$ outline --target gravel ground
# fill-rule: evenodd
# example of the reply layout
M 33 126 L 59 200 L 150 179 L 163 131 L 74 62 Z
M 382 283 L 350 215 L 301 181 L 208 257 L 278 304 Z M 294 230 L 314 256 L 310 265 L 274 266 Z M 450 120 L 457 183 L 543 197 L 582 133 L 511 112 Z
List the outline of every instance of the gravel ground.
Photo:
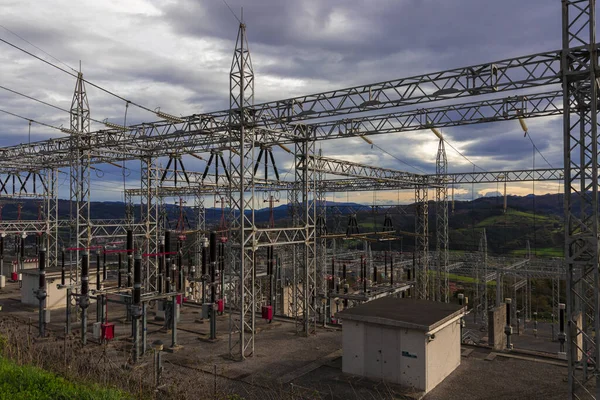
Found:
M 218 339 L 214 344 L 207 341 L 208 323 L 198 323 L 199 308 L 183 307 L 178 340 L 179 350 L 172 353 L 163 352 L 164 366 L 163 381 L 171 388 L 180 389 L 177 396 L 159 391 L 157 398 L 201 399 L 214 398 L 215 386 L 217 394 L 235 393 L 246 399 L 408 399 L 420 398 L 413 390 L 342 374 L 341 368 L 341 330 L 318 328 L 316 336 L 304 337 L 296 335 L 294 323 L 285 320 L 275 321 L 270 324 L 257 318 L 256 326 L 261 330 L 256 335 L 254 355 L 243 362 L 229 360 L 229 316 L 219 316 L 217 325 Z M 444 381 L 426 396 L 425 400 L 514 399 L 567 399 L 567 367 L 545 362 L 540 358 L 518 359 L 498 356 L 492 361 L 483 360 L 490 354 L 490 349 L 477 348 L 467 357 L 462 357 L 460 366 Z M 123 306 L 111 304 L 109 308 L 109 319 L 117 324 L 117 338 L 107 346 L 107 355 L 115 365 L 123 365 L 128 357 L 130 344 L 130 324 L 123 320 L 125 315 Z M 16 284 L 12 284 L 0 292 L 0 303 L 3 307 L 2 313 L 12 314 L 26 323 L 31 317 L 34 333 L 37 329 L 37 310 L 18 303 L 19 293 Z M 149 316 L 148 343 L 160 338 L 168 348 L 171 342 L 171 335 L 161 330 L 161 324 Z M 49 327 L 57 335 L 62 335 L 64 327 L 64 309 L 52 312 L 52 322 Z M 538 346 L 557 346 L 546 338 L 530 338 L 523 336 L 520 343 L 534 343 Z M 92 330 L 90 325 L 89 334 L 90 342 L 84 350 L 95 353 L 98 360 L 103 348 L 92 339 Z M 141 368 L 152 380 L 152 354 L 150 351 L 143 359 Z M 95 321 L 95 306 L 90 306 L 89 321 Z M 75 324 L 73 342 L 79 337 L 78 328 Z M 216 365 L 217 375 L 213 373 Z
M 425 400 L 436 400 L 523 399 L 530 399 L 563 400 L 568 398 L 567 383 L 567 366 L 559 366 L 540 361 L 528 361 L 498 356 L 492 361 L 483 360 L 491 351 L 477 348 L 469 357 L 462 357 L 461 364 L 451 375 L 425 396 Z

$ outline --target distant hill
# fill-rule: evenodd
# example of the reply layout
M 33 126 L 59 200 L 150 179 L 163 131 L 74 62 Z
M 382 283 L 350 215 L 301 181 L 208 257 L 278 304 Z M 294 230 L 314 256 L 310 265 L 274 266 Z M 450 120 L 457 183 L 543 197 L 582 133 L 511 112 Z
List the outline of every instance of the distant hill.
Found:
M 454 201 L 454 213 L 449 203 L 449 234 L 451 250 L 477 250 L 481 234 L 485 227 L 488 243 L 488 252 L 493 253 L 524 253 L 527 241 L 541 255 L 560 255 L 563 247 L 563 194 L 549 194 L 532 196 L 508 196 L 508 211 L 503 213 L 503 198 L 487 196 L 470 201 Z M 382 231 L 386 213 L 391 217 L 394 229 L 406 232 L 415 232 L 414 205 L 384 206 L 372 206 L 349 202 L 326 202 L 327 227 L 330 233 L 345 233 L 350 213 L 356 216 L 361 232 Z M 91 219 L 122 219 L 125 214 L 125 206 L 123 202 L 91 202 Z M 280 204 L 273 208 L 273 216 L 277 226 L 285 226 L 291 223 L 291 214 L 288 204 Z M 21 203 L 21 219 L 38 219 L 38 201 L 25 199 Z M 13 200 L 0 198 L 2 205 L 2 220 L 17 220 L 18 206 Z M 176 226 L 179 215 L 179 207 L 173 203 L 165 205 L 166 212 L 162 217 L 173 230 Z M 435 249 L 435 227 L 436 217 L 435 202 L 429 202 L 429 217 L 430 247 Z M 219 224 L 223 211 L 219 208 L 208 208 L 205 212 L 206 221 L 208 226 Z M 268 207 L 255 211 L 255 220 L 258 226 L 267 226 L 271 213 Z M 69 218 L 69 200 L 59 200 L 59 218 Z M 192 208 L 184 206 L 187 226 L 194 227 L 196 219 Z M 410 251 L 414 245 L 414 238 L 405 234 L 401 244 L 405 250 Z M 390 244 L 374 243 L 373 248 L 386 248 Z M 139 205 L 135 205 L 134 213 L 139 217 Z

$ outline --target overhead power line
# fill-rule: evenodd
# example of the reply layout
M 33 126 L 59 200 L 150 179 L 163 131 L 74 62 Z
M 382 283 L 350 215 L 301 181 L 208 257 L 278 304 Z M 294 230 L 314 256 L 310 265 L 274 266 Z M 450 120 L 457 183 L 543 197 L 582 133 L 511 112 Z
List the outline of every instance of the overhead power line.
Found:
M 67 113 L 71 112 L 68 110 L 52 104 L 38 99 L 28 95 L 19 92 L 3 86 L 0 86 L 0 89 L 2 89 L 17 95 L 27 98 L 31 100 L 39 103 Z
M 0 27 L 4 29 L 13 35 L 32 46 L 33 47 L 45 54 L 49 57 L 62 64 L 68 68 L 76 72 L 78 72 L 76 70 L 64 62 L 57 58 L 53 56 L 39 47 L 29 41 L 13 31 L 2 25 L 0 25 Z
M 226 0 L 222 0 L 223 3 L 225 4 L 232 14 L 241 25 L 242 22 L 238 16 L 237 16 L 233 10 L 229 5 Z
M 12 89 L 0 85 L 0 89 L 5 90 L 12 93 L 23 97 L 39 103 L 70 114 L 72 112 L 71 111 L 56 105 L 47 102 L 28 95 L 22 93 Z M 105 121 L 101 121 L 90 117 L 89 119 L 94 122 L 101 124 L 106 124 L 106 122 Z M 123 126 L 127 127 L 126 125 Z
M 396 156 L 387 151 L 381 147 L 373 143 L 372 145 L 384 153 L 390 156 L 400 162 L 424 174 L 428 173 L 426 172 L 420 168 L 417 167 L 410 164 Z
M 9 42 L 4 39 L 0 38 L 0 41 L 39 60 L 48 65 L 73 77 L 79 78 L 78 74 L 73 73 L 57 65 L 34 54 L 20 47 Z M 156 111 L 144 106 L 129 100 L 111 91 L 102 87 L 83 78 L 82 77 L 82 81 L 89 85 L 98 89 L 123 101 L 131 104 L 135 106 L 151 113 L 157 115 Z
M 57 130 L 61 131 L 61 128 L 29 118 L 27 118 L 17 114 L 1 109 L 0 108 L 0 112 L 22 119 L 26 121 L 34 123 L 51 128 Z
M 527 136 L 532 144 L 533 147 L 542 158 L 550 167 L 550 168 L 554 168 L 550 162 L 548 161 L 535 144 L 529 133 L 527 132 L 526 136 Z
M 488 172 L 488 171 L 481 167 L 477 165 L 473 162 L 461 152 L 450 142 L 445 138 L 444 137 L 444 142 L 447 144 L 456 152 L 461 156 L 475 168 L 477 168 L 483 171 L 484 172 Z

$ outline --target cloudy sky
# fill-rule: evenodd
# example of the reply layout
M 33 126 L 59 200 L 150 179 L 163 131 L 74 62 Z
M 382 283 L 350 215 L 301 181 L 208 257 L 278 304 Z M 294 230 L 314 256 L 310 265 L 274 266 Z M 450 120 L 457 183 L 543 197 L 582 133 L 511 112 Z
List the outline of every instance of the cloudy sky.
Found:
M 239 16 L 242 5 L 256 78 L 255 100 L 261 102 L 361 84 L 389 80 L 561 48 L 561 1 L 535 0 L 311 0 L 293 1 L 271 0 L 228 0 L 231 7 Z M 42 1 L 0 0 L 3 11 L 0 24 L 65 63 L 58 62 L 0 27 L 0 37 L 64 68 L 81 68 L 86 79 L 144 106 L 182 116 L 228 108 L 229 70 L 239 22 L 221 0 L 46 0 Z M 445 129 L 444 134 L 448 141 L 479 166 L 489 171 L 532 168 L 532 144 L 525 138 L 517 121 Z M 437 140 L 429 130 L 372 137 L 375 143 L 415 168 L 410 167 L 357 139 L 321 143 L 324 154 L 412 172 L 434 172 Z M 74 78 L 0 42 L 0 85 L 68 109 L 75 83 Z M 531 137 L 552 166 L 562 167 L 561 118 L 528 120 Z M 0 90 L 0 108 L 33 119 L 58 126 L 68 126 L 68 114 L 22 98 L 5 90 Z M 87 87 L 92 118 L 124 123 L 125 103 L 94 88 Z M 118 199 L 124 181 L 119 169 L 104 166 L 93 178 L 93 199 Z M 28 142 L 28 122 L 0 112 L 0 146 Z M 474 167 L 453 150 L 447 148 L 450 172 L 471 172 Z M 158 120 L 154 114 L 130 106 L 126 124 Z M 57 131 L 34 124 L 31 128 L 31 141 L 62 135 Z M 127 187 L 140 185 L 133 181 L 140 164 L 128 161 Z M 536 194 L 556 193 L 559 185 L 537 183 Z M 508 192 L 516 194 L 532 193 L 530 184 L 510 185 Z M 480 194 L 496 190 L 496 184 L 476 186 L 475 191 Z M 377 202 L 395 201 L 397 194 L 378 194 Z M 282 171 L 291 164 L 282 154 L 277 153 Z M 188 169 L 204 170 L 201 161 L 189 161 Z M 349 199 L 372 202 L 372 193 Z M 537 167 L 549 166 L 537 154 L 534 161 Z M 466 193 L 471 187 L 464 187 L 456 193 Z M 103 125 L 93 124 L 92 129 L 101 129 Z

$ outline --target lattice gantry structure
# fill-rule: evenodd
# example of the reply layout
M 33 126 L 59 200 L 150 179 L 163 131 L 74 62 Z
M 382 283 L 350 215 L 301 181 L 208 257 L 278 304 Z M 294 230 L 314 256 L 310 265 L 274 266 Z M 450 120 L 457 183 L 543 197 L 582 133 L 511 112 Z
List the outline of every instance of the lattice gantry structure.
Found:
M 197 198 L 199 241 L 207 228 L 203 220 L 204 197 L 219 195 L 228 214 L 221 225 L 227 248 L 225 282 L 230 318 L 230 351 L 239 360 L 254 353 L 255 317 L 260 305 L 257 278 L 257 261 L 268 247 L 289 255 L 292 301 L 288 302 L 299 334 L 315 333 L 321 300 L 326 301 L 324 280 L 330 274 L 327 238 L 324 193 L 404 190 L 415 194 L 415 258 L 414 293 L 419 297 L 446 301 L 448 297 L 448 249 L 453 246 L 447 239 L 448 187 L 474 183 L 498 183 L 534 181 L 564 181 L 566 232 L 566 259 L 568 275 L 568 314 L 573 328 L 569 333 L 569 381 L 573 397 L 600 398 L 600 385 L 596 380 L 600 350 L 598 345 L 598 236 L 597 49 L 595 33 L 595 0 L 563 1 L 563 49 L 393 80 L 257 104 L 254 100 L 254 76 L 244 23 L 240 24 L 230 75 L 230 107 L 225 110 L 182 117 L 156 112 L 160 120 L 90 132 L 89 107 L 81 73 L 77 80 L 67 137 L 0 148 L 0 171 L 3 177 L 17 176 L 23 179 L 29 172 L 45 182 L 37 195 L 44 200 L 43 222 L 29 223 L 27 230 L 45 232 L 52 264 L 58 256 L 57 175 L 69 170 L 71 211 L 67 225 L 71 230 L 71 247 L 81 249 L 92 247 L 100 225 L 90 219 L 90 168 L 95 165 L 136 160 L 141 164 L 141 183 L 125 197 L 141 205 L 140 213 L 129 212 L 123 222 L 138 234 L 145 253 L 156 253 L 164 227 L 160 220 L 160 199 L 183 194 Z M 317 154 L 316 143 L 323 140 L 361 138 L 366 141 L 373 135 L 551 116 L 564 115 L 564 168 L 534 170 L 449 173 L 442 140 L 439 144 L 435 174 L 419 174 L 371 166 Z M 183 161 L 191 157 L 207 159 L 202 154 L 220 154 L 219 159 L 227 164 L 217 168 L 217 174 L 197 174 L 186 170 L 185 186 L 165 184 L 176 179 L 164 178 L 159 159 L 167 157 Z M 287 226 L 257 227 L 254 210 L 260 207 L 256 192 L 283 192 L 293 213 Z M 290 158 L 294 176 L 289 181 L 269 173 L 263 178 L 254 173 L 261 149 L 279 149 L 273 159 Z M 144 289 L 154 292 L 159 269 L 156 258 L 144 257 Z M 429 233 L 429 190 L 435 190 L 436 235 Z M 15 221 L 1 221 L 2 232 L 24 232 Z M 430 237 L 436 237 L 435 257 L 430 256 Z M 227 172 L 225 179 L 217 175 L 224 166 Z M 24 193 L 17 185 L 14 194 Z M 580 357 L 591 352 L 595 357 Z
M 568 333 L 567 351 L 569 355 L 569 385 L 572 396 L 576 398 L 600 398 L 600 383 L 599 375 L 600 349 L 598 339 L 600 332 L 599 260 L 598 195 L 598 47 L 596 41 L 596 1 L 562 1 L 563 34 L 563 50 L 561 55 L 564 113 L 563 125 L 564 129 L 565 203 L 565 261 L 567 265 L 567 311 L 570 329 Z

